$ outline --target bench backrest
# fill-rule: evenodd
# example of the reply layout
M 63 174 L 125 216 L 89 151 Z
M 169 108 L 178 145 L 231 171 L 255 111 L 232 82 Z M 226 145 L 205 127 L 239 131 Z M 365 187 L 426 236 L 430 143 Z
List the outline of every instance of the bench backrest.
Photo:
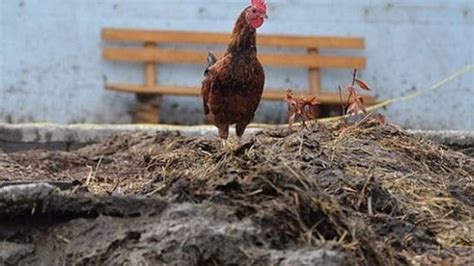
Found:
M 102 39 L 111 42 L 120 42 L 141 43 L 144 47 L 124 48 L 107 47 L 103 49 L 103 57 L 108 60 L 136 62 L 142 62 L 146 63 L 145 74 L 145 81 L 143 86 L 125 85 L 109 85 L 110 89 L 140 93 L 147 93 L 183 95 L 199 95 L 199 90 L 195 88 L 186 88 L 178 86 L 159 86 L 155 76 L 156 64 L 165 63 L 200 64 L 204 66 L 206 62 L 207 51 L 201 51 L 182 49 L 160 48 L 160 44 L 221 45 L 227 45 L 230 39 L 230 33 L 189 32 L 185 31 L 142 30 L 128 29 L 117 29 L 107 28 L 102 30 Z M 331 56 L 318 54 L 319 49 L 362 49 L 366 46 L 363 38 L 273 35 L 259 34 L 257 38 L 257 45 L 264 47 L 301 48 L 306 50 L 307 54 L 275 53 L 259 52 L 258 57 L 264 66 L 307 68 L 309 72 L 309 85 L 307 94 L 323 96 L 320 100 L 324 102 L 327 95 L 321 95 L 319 68 L 330 68 L 363 69 L 366 65 L 365 57 L 345 56 Z M 266 89 L 263 96 L 264 99 L 277 100 L 284 96 L 285 89 L 280 88 L 275 90 Z M 338 99 L 338 95 L 332 95 L 331 99 Z M 216 52 L 217 57 L 223 52 Z

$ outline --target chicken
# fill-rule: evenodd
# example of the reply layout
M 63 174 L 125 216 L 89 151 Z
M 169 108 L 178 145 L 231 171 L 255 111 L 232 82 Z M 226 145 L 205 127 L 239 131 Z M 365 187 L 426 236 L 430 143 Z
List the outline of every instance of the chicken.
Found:
M 209 122 L 215 125 L 218 129 L 219 137 L 224 140 L 228 139 L 230 125 L 236 124 L 236 135 L 240 138 L 244 133 L 247 126 L 252 120 L 259 104 L 262 94 L 264 86 L 265 78 L 263 67 L 257 58 L 256 39 L 256 29 L 259 28 L 267 17 L 266 12 L 266 5 L 264 0 L 252 0 L 251 5 L 244 9 L 237 20 L 232 33 L 231 40 L 223 56 L 217 60 L 213 54 L 209 52 L 208 59 L 208 66 L 205 71 L 201 92 L 203 100 L 204 113 Z

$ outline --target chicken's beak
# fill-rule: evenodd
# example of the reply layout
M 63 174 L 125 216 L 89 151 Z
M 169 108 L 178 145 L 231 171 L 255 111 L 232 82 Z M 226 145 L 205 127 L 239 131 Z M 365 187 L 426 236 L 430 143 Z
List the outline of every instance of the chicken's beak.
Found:
M 268 19 L 268 15 L 265 13 L 263 14 L 261 14 L 261 18 L 266 19 Z

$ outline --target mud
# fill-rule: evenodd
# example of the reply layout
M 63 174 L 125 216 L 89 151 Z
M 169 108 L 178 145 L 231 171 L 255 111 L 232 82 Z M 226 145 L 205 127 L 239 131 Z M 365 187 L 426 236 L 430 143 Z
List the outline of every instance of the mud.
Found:
M 11 184 L 0 189 L 1 214 L 0 236 L 2 240 L 0 256 L 1 262 L 7 265 L 107 265 L 123 264 L 140 265 L 152 264 L 175 265 L 193 265 L 254 264 L 258 265 L 303 263 L 333 265 L 349 265 L 350 258 L 340 250 L 331 247 L 288 250 L 278 250 L 269 248 L 265 243 L 261 229 L 249 219 L 239 219 L 232 209 L 208 202 L 199 204 L 189 203 L 173 204 L 157 199 L 109 196 L 100 196 L 89 193 L 79 193 L 68 190 L 63 191 L 56 186 L 45 183 Z
M 474 159 L 470 156 L 410 135 L 393 126 L 379 126 L 370 121 L 366 124 L 346 128 L 320 125 L 290 134 L 286 130 L 266 131 L 248 135 L 239 143 L 234 139 L 226 148 L 216 139 L 200 137 L 183 137 L 179 133 L 122 135 L 73 151 L 26 151 L 0 154 L 0 214 L 0 265 L 85 265 L 94 264 L 167 265 L 369 265 L 469 264 L 473 262 L 474 241 L 473 198 Z

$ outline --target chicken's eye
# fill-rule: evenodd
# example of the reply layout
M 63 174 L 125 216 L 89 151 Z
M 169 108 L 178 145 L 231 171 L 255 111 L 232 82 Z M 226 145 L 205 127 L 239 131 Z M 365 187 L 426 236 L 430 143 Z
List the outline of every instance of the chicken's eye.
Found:
M 256 9 L 252 9 L 252 12 L 255 13 L 258 11 Z

